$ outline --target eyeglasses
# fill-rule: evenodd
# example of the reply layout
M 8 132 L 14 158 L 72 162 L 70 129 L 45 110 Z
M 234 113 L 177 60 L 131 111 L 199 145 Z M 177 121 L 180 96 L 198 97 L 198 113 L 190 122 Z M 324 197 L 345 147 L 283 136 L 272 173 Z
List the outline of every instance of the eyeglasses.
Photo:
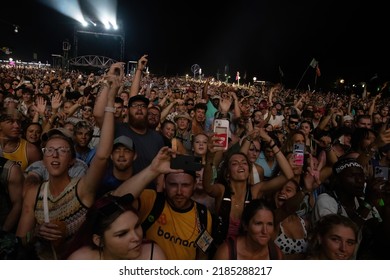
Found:
M 83 110 L 86 111 L 90 111 L 91 113 L 92 109 L 91 107 L 84 107 Z
M 54 155 L 54 151 L 55 152 L 59 155 L 64 156 L 69 153 L 70 149 L 69 147 L 59 147 L 57 148 L 49 147 L 47 148 L 42 148 L 42 151 L 45 156 L 50 156 Z
M 186 106 L 190 106 L 188 105 L 192 106 L 195 104 L 193 103 L 185 103 Z
M 132 108 L 141 109 L 146 109 L 147 107 L 147 105 L 143 103 L 141 104 L 137 104 L 133 103 L 129 106 Z
M 296 121 L 289 121 L 290 124 L 298 124 L 300 122 Z

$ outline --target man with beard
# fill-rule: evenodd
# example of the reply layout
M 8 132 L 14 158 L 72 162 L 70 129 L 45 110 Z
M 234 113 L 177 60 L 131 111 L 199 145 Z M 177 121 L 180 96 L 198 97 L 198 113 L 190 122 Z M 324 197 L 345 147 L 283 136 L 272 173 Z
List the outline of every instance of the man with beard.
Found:
M 147 109 L 148 122 L 148 127 L 151 129 L 157 130 L 159 127 L 160 123 L 161 111 L 160 107 L 156 106 L 152 106 Z
M 130 97 L 128 103 L 128 123 L 115 123 L 115 138 L 124 135 L 130 137 L 137 148 L 137 158 L 134 160 L 133 175 L 139 172 L 150 164 L 159 151 L 164 145 L 162 135 L 155 130 L 148 127 L 148 115 L 147 113 L 150 100 L 142 94 L 139 94 L 142 75 L 142 73 L 146 66 L 147 62 L 147 55 L 143 55 L 138 61 L 138 63 L 130 90 Z M 163 184 L 163 176 L 159 176 L 156 182 L 149 184 L 148 188 L 155 188 L 159 189 Z
M 168 259 L 173 260 L 207 259 L 207 254 L 202 254 L 196 243 L 197 238 L 203 235 L 206 230 L 208 234 L 212 234 L 212 218 L 211 213 L 207 208 L 192 200 L 192 196 L 194 192 L 196 179 L 195 171 L 185 170 L 181 173 L 169 173 L 165 175 L 165 183 L 164 192 L 158 193 L 152 190 L 144 190 L 139 197 L 140 201 L 140 217 L 142 221 L 149 220 L 154 216 L 154 222 L 145 230 L 144 234 L 147 239 L 156 242 L 164 251 Z M 154 214 L 153 211 L 154 204 L 163 203 L 162 212 Z M 202 224 L 199 211 L 203 211 L 203 215 L 207 216 L 205 224 Z
M 114 190 L 126 180 L 132 176 L 133 172 L 133 163 L 137 156 L 134 144 L 131 138 L 122 135 L 116 138 L 113 143 L 113 149 L 111 155 L 111 160 L 109 166 L 106 170 L 106 173 L 101 185 L 97 193 L 97 197 L 100 197 L 108 192 Z
M 115 136 L 118 137 L 123 135 L 131 138 L 137 148 L 137 157 L 134 161 L 133 172 L 135 174 L 139 172 L 151 163 L 151 162 L 160 149 L 165 145 L 162 136 L 155 129 L 151 129 L 148 127 L 147 112 L 147 108 L 150 100 L 143 95 L 135 95 L 129 99 L 129 123 L 115 123 Z M 153 187 L 152 183 L 149 187 Z

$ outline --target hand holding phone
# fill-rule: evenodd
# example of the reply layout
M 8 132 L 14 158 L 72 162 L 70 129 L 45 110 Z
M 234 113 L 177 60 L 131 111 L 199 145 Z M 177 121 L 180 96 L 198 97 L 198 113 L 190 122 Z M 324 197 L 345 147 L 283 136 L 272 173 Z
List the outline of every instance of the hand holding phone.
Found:
M 221 139 L 215 142 L 223 146 L 225 150 L 228 148 L 228 137 L 229 125 L 229 121 L 225 119 L 215 119 L 214 122 L 213 131 L 214 129 L 214 136 L 218 137 Z
M 178 154 L 177 153 L 176 157 L 172 158 L 170 163 L 170 167 L 173 169 L 179 169 L 195 171 L 199 171 L 203 168 L 202 159 L 203 158 L 195 156 Z
M 298 166 L 303 166 L 304 164 L 304 156 L 305 148 L 304 144 L 300 143 L 294 143 L 293 146 L 293 154 L 294 164 Z

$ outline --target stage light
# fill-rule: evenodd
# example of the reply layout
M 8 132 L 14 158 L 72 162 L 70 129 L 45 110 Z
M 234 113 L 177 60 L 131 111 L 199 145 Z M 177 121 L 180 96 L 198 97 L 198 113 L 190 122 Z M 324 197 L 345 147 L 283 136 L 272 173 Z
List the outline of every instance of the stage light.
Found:
M 18 33 L 19 29 L 17 28 L 20 28 L 16 25 L 14 25 L 14 32 L 17 33 Z

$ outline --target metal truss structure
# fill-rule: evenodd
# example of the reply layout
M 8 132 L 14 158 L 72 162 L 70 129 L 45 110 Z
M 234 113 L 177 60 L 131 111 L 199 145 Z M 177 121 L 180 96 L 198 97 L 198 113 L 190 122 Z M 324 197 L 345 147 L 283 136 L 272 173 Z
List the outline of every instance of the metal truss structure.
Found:
M 80 30 L 75 29 L 74 34 L 74 57 L 67 61 L 68 66 L 87 66 L 96 67 L 101 69 L 110 67 L 114 63 L 118 61 L 107 57 L 96 55 L 90 55 L 78 56 L 78 36 L 81 34 L 89 34 L 97 36 L 103 36 L 116 38 L 120 38 L 120 61 L 123 61 L 124 57 L 125 41 L 125 37 L 123 33 L 119 33 L 117 32 L 113 33 L 105 32 L 96 32 L 92 31 Z
M 117 62 L 117 61 L 107 57 L 95 55 L 84 55 L 86 56 L 81 56 L 73 58 L 67 61 L 70 66 L 86 66 L 98 68 L 103 69 L 109 68 L 112 64 Z

